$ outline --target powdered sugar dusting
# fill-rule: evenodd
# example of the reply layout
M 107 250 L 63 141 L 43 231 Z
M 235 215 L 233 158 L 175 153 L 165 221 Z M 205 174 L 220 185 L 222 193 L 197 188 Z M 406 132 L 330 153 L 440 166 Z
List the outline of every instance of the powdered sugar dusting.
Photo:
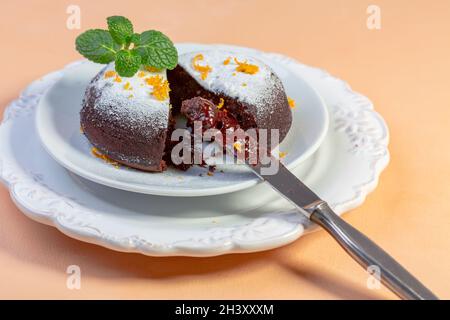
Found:
M 242 53 L 218 50 L 206 50 L 187 53 L 180 55 L 179 60 L 179 65 L 189 73 L 204 88 L 214 93 L 223 94 L 255 106 L 258 115 L 265 113 L 274 113 L 273 104 L 274 99 L 273 94 L 274 90 L 285 92 L 283 86 L 280 80 L 269 67 L 261 61 L 255 58 Z M 193 67 L 193 59 L 197 54 L 202 54 L 205 59 L 195 62 L 199 65 L 204 66 L 209 65 L 212 69 L 204 80 L 201 77 L 201 73 Z M 235 58 L 240 62 L 246 62 L 259 67 L 258 73 L 252 74 L 236 71 L 237 65 Z
M 142 69 L 132 77 L 118 77 L 114 75 L 115 69 L 114 63 L 110 63 L 103 69 L 99 73 L 88 86 L 87 91 L 96 96 L 96 101 L 93 107 L 95 108 L 97 112 L 102 113 L 111 120 L 115 120 L 119 123 L 126 119 L 123 123 L 129 128 L 138 130 L 143 127 L 150 127 L 156 129 L 162 129 L 167 127 L 169 114 L 170 103 L 168 98 L 161 101 L 156 99 L 152 94 L 154 87 L 146 83 L 147 78 L 153 76 L 160 76 L 163 80 L 167 80 L 166 71 L 156 72 L 152 72 Z M 152 133 L 148 132 L 150 138 Z

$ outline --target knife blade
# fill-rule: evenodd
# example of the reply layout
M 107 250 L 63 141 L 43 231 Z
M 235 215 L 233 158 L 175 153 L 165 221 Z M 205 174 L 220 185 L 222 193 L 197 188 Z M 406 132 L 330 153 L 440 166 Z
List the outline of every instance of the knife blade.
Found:
M 398 296 L 403 299 L 426 300 L 437 300 L 438 298 L 418 280 L 387 253 L 362 233 L 346 222 L 335 213 L 333 211 L 327 203 L 318 196 L 291 172 L 275 157 L 271 156 L 271 161 L 278 161 L 278 172 L 275 174 L 264 174 L 263 166 L 259 164 L 254 165 L 247 162 L 248 167 L 252 169 L 254 173 L 267 183 L 281 195 L 291 202 L 296 208 L 300 212 L 327 231 L 341 246 L 345 251 L 363 267 L 367 270 L 378 270 L 381 282 L 388 288 Z

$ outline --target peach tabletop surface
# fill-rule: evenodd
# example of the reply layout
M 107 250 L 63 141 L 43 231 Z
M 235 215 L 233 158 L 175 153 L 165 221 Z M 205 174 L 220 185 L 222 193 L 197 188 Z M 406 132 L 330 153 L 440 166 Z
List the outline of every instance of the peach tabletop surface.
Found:
M 0 54 L 1 85 L 0 104 L 2 110 L 31 81 L 80 57 L 74 49 L 74 39 L 84 29 L 104 26 L 105 17 L 115 14 L 128 16 L 139 30 L 155 28 L 167 33 L 176 42 L 228 43 L 283 53 L 311 65 L 320 67 L 349 82 L 354 89 L 368 96 L 389 125 L 391 162 L 381 176 L 379 185 L 362 206 L 344 215 L 345 219 L 375 240 L 441 297 L 450 299 L 450 0 L 372 0 L 290 0 L 233 0 L 221 1 L 181 0 L 147 1 L 18 0 L 2 2 L 0 14 L 0 37 L 3 44 Z M 0 190 L 0 298 L 123 298 L 127 299 L 162 298 L 208 298 L 369 299 L 396 298 L 385 288 L 374 290 L 367 289 L 367 275 L 324 231 L 313 233 L 288 246 L 266 252 L 198 259 L 181 257 L 157 258 L 115 252 L 68 238 L 55 229 L 29 220 L 13 204 L 4 186 Z M 80 265 L 82 274 L 80 291 L 66 288 L 66 267 L 73 264 Z M 66 27 L 67 7 L 74 4 L 81 8 L 81 30 L 71 30 Z M 381 10 L 381 30 L 368 30 L 366 23 L 369 4 L 378 5 Z

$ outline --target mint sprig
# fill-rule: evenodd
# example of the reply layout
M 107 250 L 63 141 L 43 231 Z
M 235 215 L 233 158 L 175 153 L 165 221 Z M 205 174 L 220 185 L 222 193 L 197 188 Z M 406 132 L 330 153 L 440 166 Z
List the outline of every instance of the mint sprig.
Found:
M 176 49 L 171 40 L 165 35 L 159 31 L 153 30 L 146 31 L 140 34 L 134 32 L 133 25 L 127 18 L 120 16 L 107 17 L 108 30 L 95 29 L 86 31 L 77 37 L 76 42 L 76 48 L 79 53 L 89 60 L 98 63 L 106 64 L 115 61 L 116 70 L 119 75 L 125 77 L 132 77 L 139 69 L 142 65 L 149 66 L 159 69 L 174 69 L 178 62 L 178 54 Z

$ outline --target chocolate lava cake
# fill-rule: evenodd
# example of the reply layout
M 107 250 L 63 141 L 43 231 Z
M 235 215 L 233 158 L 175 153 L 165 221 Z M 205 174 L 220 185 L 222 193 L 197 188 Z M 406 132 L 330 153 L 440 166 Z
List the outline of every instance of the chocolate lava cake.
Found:
M 205 129 L 212 127 L 220 129 L 234 128 L 279 129 L 280 143 L 289 131 L 292 120 L 291 112 L 282 83 L 275 73 L 261 61 L 243 54 L 214 50 L 188 53 L 180 55 L 178 65 L 174 70 L 160 71 L 149 68 L 142 69 L 131 78 L 120 78 L 115 72 L 114 63 L 107 65 L 91 82 L 87 87 L 80 116 L 82 130 L 92 145 L 109 158 L 122 164 L 145 171 L 157 172 L 164 171 L 170 158 L 171 144 L 169 138 L 174 125 L 173 115 L 181 112 L 189 121 L 202 120 Z

